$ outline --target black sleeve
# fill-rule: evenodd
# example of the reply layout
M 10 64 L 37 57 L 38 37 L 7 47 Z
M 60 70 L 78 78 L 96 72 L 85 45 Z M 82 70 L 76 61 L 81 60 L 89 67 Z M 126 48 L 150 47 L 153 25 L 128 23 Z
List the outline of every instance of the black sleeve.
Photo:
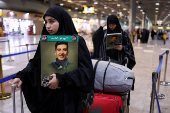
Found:
M 93 58 L 99 58 L 99 52 L 100 46 L 104 37 L 103 27 L 101 26 L 94 34 L 92 39 L 94 48 Z
M 84 39 L 81 37 L 79 38 L 78 55 L 78 68 L 70 72 L 64 74 L 60 74 L 56 73 L 56 77 L 58 78 L 59 82 L 59 86 L 63 87 L 62 86 L 62 85 L 67 86 L 74 85 L 76 87 L 86 87 L 88 91 L 88 88 L 85 86 L 89 86 L 89 84 L 91 84 L 89 89 L 90 91 L 92 87 L 93 89 L 94 77 L 92 62 L 91 61 L 89 52 Z
M 123 32 L 123 50 L 128 58 L 129 62 L 128 60 L 128 64 L 127 67 L 131 69 L 135 66 L 136 63 L 134 54 L 133 47 L 127 33 Z
M 30 61 L 25 68 L 21 71 L 20 70 L 14 78 L 13 76 L 13 80 L 15 78 L 21 78 L 19 79 L 23 82 L 26 80 L 24 79 L 28 79 L 26 78 L 28 74 L 26 73 L 31 73 L 33 69 L 32 63 Z

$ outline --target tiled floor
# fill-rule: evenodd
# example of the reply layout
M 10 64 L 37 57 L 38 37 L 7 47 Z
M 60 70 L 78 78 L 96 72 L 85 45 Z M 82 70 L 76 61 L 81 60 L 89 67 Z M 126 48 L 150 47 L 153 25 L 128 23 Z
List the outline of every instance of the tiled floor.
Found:
M 135 90 L 131 92 L 131 98 L 130 113 L 149 113 L 150 107 L 150 96 L 152 85 L 152 72 L 156 71 L 159 64 L 159 55 L 170 49 L 170 40 L 167 40 L 166 44 L 164 46 L 162 40 L 151 40 L 151 38 L 149 38 L 148 44 L 145 44 L 133 43 L 133 45 L 135 53 L 136 63 L 137 63 L 133 70 L 135 74 Z M 39 42 L 39 40 L 40 36 L 14 36 L 12 37 L 0 37 L 0 41 L 9 39 L 10 41 L 10 48 L 11 54 L 14 53 L 23 52 L 27 50 L 25 44 L 35 44 Z M 24 68 L 28 62 L 28 59 L 27 54 L 24 54 L 20 55 L 12 56 L 11 59 L 15 61 L 9 62 L 8 63 L 9 57 L 5 58 L 2 58 L 3 76 L 6 76 L 11 75 Z M 159 100 L 160 106 L 162 113 L 170 113 L 170 103 L 169 105 L 170 99 L 170 86 L 164 86 L 160 85 L 160 88 L 159 92 L 163 94 L 165 94 L 165 99 Z M 12 98 L 4 100 L 0 100 L 0 113 L 12 113 L 13 109 L 12 103 Z M 8 45 L 7 41 L 6 43 L 0 43 L 0 53 L 1 55 L 5 55 L 9 54 Z M 83 37 L 84 38 L 90 51 L 92 51 L 93 47 L 90 34 Z M 19 98 L 20 96 L 20 92 L 16 90 L 16 102 L 17 112 L 15 113 L 20 113 L 20 102 Z M 167 67 L 166 80 L 170 82 L 170 55 L 168 56 L 169 62 L 168 60 Z M 160 80 L 162 81 L 163 79 L 165 67 L 165 61 L 166 55 L 164 55 Z M 10 85 L 11 81 L 7 81 L 6 83 L 5 81 L 5 91 L 7 92 L 11 92 Z M 24 100 L 24 112 L 26 113 L 30 113 L 26 105 Z M 29 46 L 29 50 L 35 50 L 37 46 L 38 45 L 32 45 L 34 46 Z M 154 113 L 158 113 L 157 104 L 155 100 L 155 107 Z M 35 52 L 33 52 L 28 54 L 31 59 L 34 56 Z

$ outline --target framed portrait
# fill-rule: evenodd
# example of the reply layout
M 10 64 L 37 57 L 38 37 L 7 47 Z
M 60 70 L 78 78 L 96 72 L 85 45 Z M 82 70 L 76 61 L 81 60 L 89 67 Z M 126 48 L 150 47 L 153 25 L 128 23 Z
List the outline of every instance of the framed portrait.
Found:
M 78 36 L 62 35 L 42 35 L 40 39 L 41 51 L 41 81 L 43 81 L 45 77 L 47 77 L 55 73 L 63 74 L 67 72 L 73 71 L 74 69 L 78 68 L 78 42 L 79 38 Z M 44 83 L 40 84 L 43 85 L 43 84 Z
M 121 33 L 110 33 L 112 34 L 107 34 L 106 48 L 107 49 L 113 49 L 115 45 L 121 45 L 122 43 L 122 38 Z

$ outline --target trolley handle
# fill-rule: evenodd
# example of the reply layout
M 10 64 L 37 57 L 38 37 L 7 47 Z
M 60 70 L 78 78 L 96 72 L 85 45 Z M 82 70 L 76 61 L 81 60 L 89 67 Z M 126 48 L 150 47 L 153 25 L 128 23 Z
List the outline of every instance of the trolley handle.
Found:
M 18 83 L 14 83 L 16 84 L 12 84 L 11 86 L 13 94 L 13 98 L 12 96 L 13 100 L 13 113 L 16 113 L 16 109 L 15 98 L 15 90 L 17 89 Z M 22 88 L 20 88 L 20 94 L 21 108 L 21 113 L 24 113 L 23 104 L 22 90 Z
M 15 91 L 18 85 L 18 83 L 13 84 L 11 85 L 12 91 Z

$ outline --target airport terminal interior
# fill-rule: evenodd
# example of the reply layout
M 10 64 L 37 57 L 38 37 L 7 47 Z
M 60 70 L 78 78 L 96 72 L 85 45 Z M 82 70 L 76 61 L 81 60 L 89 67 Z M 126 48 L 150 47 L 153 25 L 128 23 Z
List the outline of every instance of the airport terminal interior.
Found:
M 34 57 L 37 48 L 37 44 L 39 43 L 44 22 L 43 15 L 48 8 L 55 5 L 62 7 L 69 13 L 73 21 L 77 31 L 79 35 L 83 37 L 85 41 L 89 51 L 92 55 L 94 50 L 93 45 L 92 39 L 95 32 L 99 27 L 102 23 L 106 21 L 109 15 L 116 15 L 120 22 L 121 27 L 128 35 L 132 43 L 135 56 L 136 64 L 132 70 L 134 73 L 135 78 L 134 91 L 131 91 L 130 96 L 130 100 L 129 113 L 159 113 L 161 112 L 158 110 L 159 106 L 162 113 L 170 113 L 170 82 L 170 59 L 169 51 L 170 49 L 170 0 L 21 0 L 0 0 L 0 54 L 2 57 L 6 55 L 21 53 L 25 52 L 24 54 L 20 54 L 1 58 L 0 69 L 2 66 L 2 76 L 0 76 L 0 92 L 1 94 L 4 86 L 5 93 L 11 93 L 12 97 L 5 99 L 0 99 L 0 113 L 13 113 L 13 97 L 12 93 L 11 86 L 12 79 L 6 81 L 2 83 L 1 82 L 3 78 L 13 75 L 22 70 L 28 64 L 29 60 Z M 156 83 L 156 88 L 159 99 L 154 98 L 154 110 L 151 112 L 150 105 L 151 107 L 151 97 L 153 85 L 152 80 L 152 76 L 153 72 L 157 72 L 161 66 L 161 71 L 159 72 L 160 80 L 158 79 Z M 21 113 L 20 90 L 19 88 L 15 91 L 16 113 Z M 24 99 L 24 113 L 31 113 L 28 108 Z M 161 55 L 163 56 L 162 65 L 161 64 L 159 56 Z M 141 39 L 138 38 L 138 33 L 141 33 Z M 161 81 L 168 83 L 161 85 Z M 28 54 L 27 51 L 31 51 Z M 161 99 L 161 95 L 163 95 Z

